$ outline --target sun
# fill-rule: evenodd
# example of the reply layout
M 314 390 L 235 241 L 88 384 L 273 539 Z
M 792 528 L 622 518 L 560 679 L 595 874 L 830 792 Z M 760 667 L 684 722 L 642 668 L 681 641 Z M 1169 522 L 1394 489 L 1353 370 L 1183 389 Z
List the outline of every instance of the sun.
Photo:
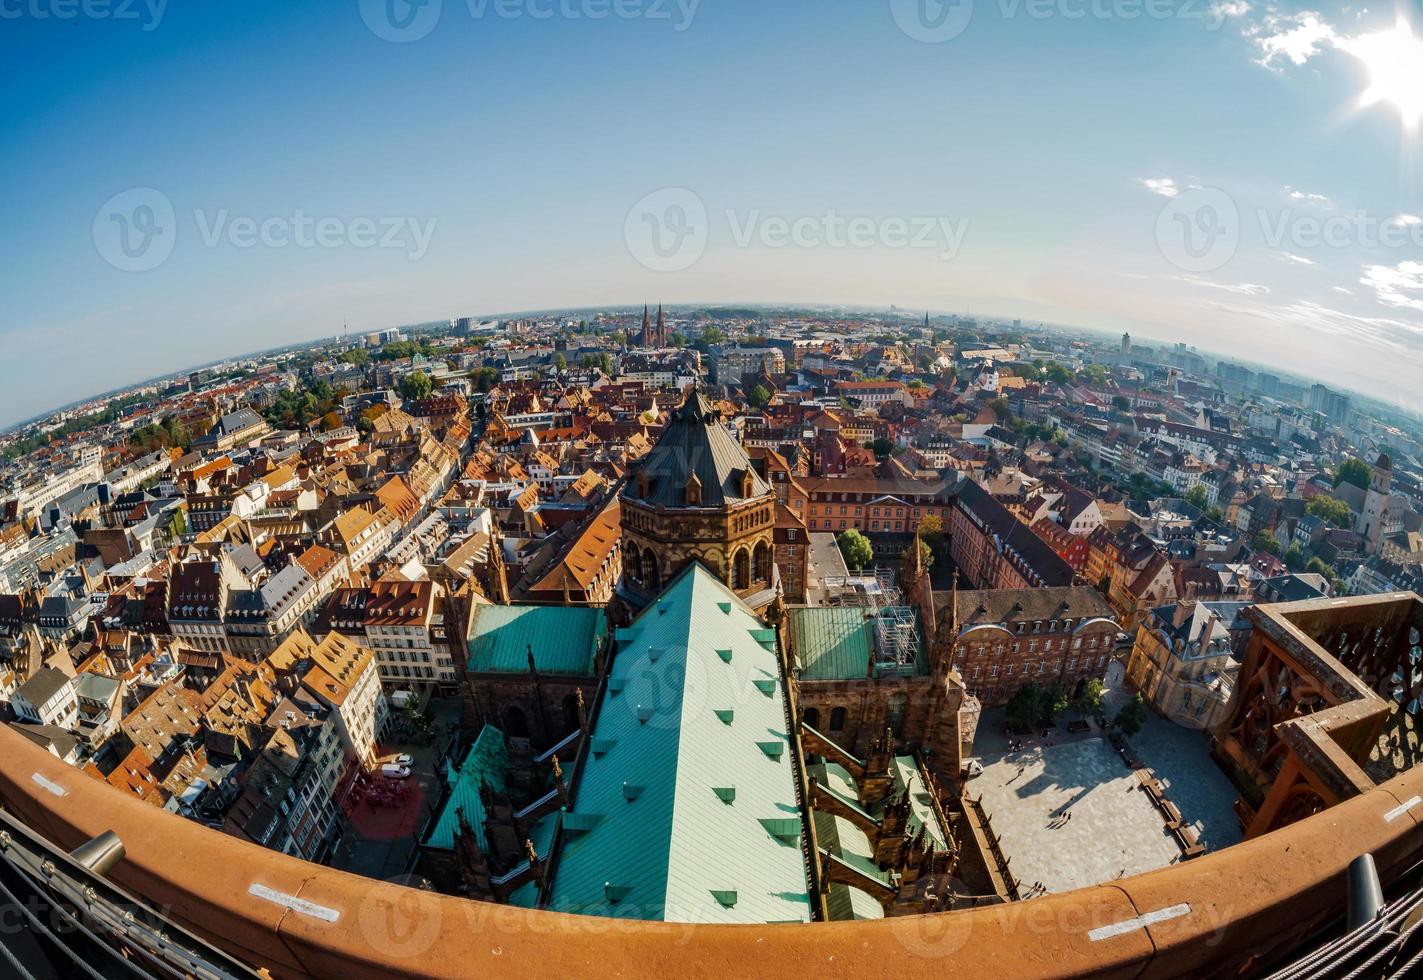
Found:
M 1360 97 L 1361 108 L 1387 102 L 1398 110 L 1406 127 L 1413 131 L 1423 119 L 1423 40 L 1414 35 L 1408 22 L 1401 18 L 1393 29 L 1341 40 L 1340 47 L 1363 63 L 1370 74 L 1370 84 Z

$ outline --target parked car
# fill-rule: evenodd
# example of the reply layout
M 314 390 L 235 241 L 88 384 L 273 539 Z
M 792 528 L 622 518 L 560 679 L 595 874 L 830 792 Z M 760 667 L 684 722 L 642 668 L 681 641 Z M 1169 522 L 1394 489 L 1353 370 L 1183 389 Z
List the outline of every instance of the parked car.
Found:
M 395 765 L 408 768 L 413 765 L 413 755 L 403 753 L 395 756 L 390 762 Z
M 382 775 L 390 779 L 403 779 L 411 776 L 411 770 L 406 766 L 398 765 L 394 763 L 386 763 L 379 768 Z

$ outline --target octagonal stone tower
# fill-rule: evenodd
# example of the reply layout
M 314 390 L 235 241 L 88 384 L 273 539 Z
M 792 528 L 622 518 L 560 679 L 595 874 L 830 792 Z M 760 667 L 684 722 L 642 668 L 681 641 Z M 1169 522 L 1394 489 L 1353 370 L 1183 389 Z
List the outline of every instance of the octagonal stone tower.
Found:
M 700 561 L 754 608 L 761 609 L 773 602 L 776 592 L 774 549 L 775 497 L 772 487 L 755 472 L 745 451 L 725 426 L 720 411 L 694 387 L 672 417 L 653 450 L 635 465 L 621 495 L 624 585 L 626 593 L 649 601 L 692 560 Z

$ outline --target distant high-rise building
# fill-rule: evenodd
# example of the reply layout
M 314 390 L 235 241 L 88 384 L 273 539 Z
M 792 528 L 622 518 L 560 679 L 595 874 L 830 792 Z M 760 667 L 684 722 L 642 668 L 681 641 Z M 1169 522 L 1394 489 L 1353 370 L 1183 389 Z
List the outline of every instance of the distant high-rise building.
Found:
M 1308 407 L 1313 410 L 1321 412 L 1332 420 L 1341 423 L 1346 422 L 1350 412 L 1351 402 L 1348 396 L 1331 390 L 1325 385 L 1316 383 L 1310 388 Z
M 1131 338 L 1129 333 L 1123 333 L 1121 341 L 1121 353 L 1130 353 L 1132 347 Z

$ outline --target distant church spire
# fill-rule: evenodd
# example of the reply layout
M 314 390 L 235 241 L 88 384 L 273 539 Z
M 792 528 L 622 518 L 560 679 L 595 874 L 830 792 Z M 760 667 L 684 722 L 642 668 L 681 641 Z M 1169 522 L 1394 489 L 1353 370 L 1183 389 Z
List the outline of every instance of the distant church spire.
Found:
M 665 321 L 662 304 L 660 302 L 657 316 L 656 333 L 657 346 L 664 349 L 667 345 Z
M 650 313 L 648 305 L 645 303 L 641 329 L 640 346 L 646 348 L 651 346 L 651 336 Z

